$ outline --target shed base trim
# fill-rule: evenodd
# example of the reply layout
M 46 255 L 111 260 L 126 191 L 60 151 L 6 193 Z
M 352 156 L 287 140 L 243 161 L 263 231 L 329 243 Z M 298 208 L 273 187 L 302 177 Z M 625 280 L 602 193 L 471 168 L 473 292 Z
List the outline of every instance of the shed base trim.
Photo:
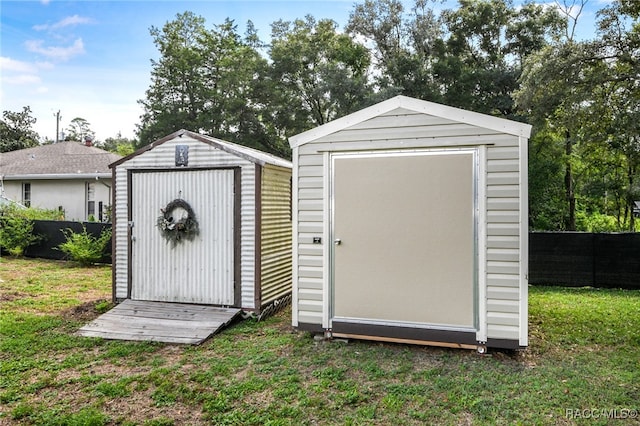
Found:
M 297 323 L 299 324 L 295 327 L 300 331 L 305 331 L 315 333 L 324 333 L 325 331 L 321 324 L 305 323 Z
M 518 340 L 502 339 L 493 339 L 489 338 L 487 341 L 486 346 L 489 347 L 501 349 L 517 350 L 518 349 L 526 349 L 526 346 L 520 345 Z
M 468 345 L 474 348 L 478 345 L 475 332 L 469 331 L 459 331 L 409 327 L 355 323 L 341 322 L 334 320 L 332 326 L 332 332 L 334 336 L 342 335 L 363 336 L 362 338 L 369 338 L 373 340 L 374 337 L 420 342 L 432 342 L 432 344 L 439 343 L 444 343 L 462 345 Z

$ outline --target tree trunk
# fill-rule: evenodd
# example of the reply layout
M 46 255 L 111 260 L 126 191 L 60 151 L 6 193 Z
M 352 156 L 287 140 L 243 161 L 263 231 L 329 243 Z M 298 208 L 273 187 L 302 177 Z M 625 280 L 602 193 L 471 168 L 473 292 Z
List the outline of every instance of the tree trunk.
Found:
M 631 164 L 627 169 L 628 179 L 627 202 L 627 207 L 629 211 L 629 232 L 635 232 L 635 224 L 634 209 L 635 201 L 633 195 L 633 188 L 635 171 L 635 167 Z
M 565 230 L 570 231 L 576 231 L 576 218 L 575 214 L 576 208 L 576 204 L 573 181 L 571 161 L 572 149 L 572 143 L 569 131 L 566 131 L 565 136 L 565 152 L 566 156 L 565 175 L 564 184 L 565 182 L 565 192 L 568 205 L 568 217 L 565 224 Z

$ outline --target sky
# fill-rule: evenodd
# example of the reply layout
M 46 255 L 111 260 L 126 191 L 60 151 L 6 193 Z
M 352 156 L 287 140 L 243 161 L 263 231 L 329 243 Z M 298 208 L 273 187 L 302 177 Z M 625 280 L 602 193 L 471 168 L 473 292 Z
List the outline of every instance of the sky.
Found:
M 298 0 L 278 1 L 256 0 L 205 0 L 187 1 L 165 0 L 81 0 L 77 1 L 55 0 L 1 0 L 0 5 L 0 110 L 19 112 L 26 106 L 31 107 L 31 115 L 38 120 L 32 128 L 44 139 L 54 140 L 56 135 L 56 114 L 60 115 L 59 131 L 66 129 L 75 117 L 86 119 L 99 141 L 119 135 L 134 139 L 136 126 L 143 111 L 139 104 L 150 84 L 151 60 L 160 57 L 148 30 L 153 26 L 160 28 L 167 22 L 175 19 L 177 14 L 190 11 L 205 18 L 207 27 L 223 23 L 226 18 L 233 19 L 238 26 L 238 32 L 243 35 L 248 19 L 253 22 L 262 41 L 269 41 L 271 23 L 281 19 L 289 21 L 311 14 L 316 19 L 331 18 L 343 29 L 357 0 Z M 611 0 L 590 0 L 579 20 L 578 37 L 587 39 L 595 37 L 595 13 Z M 449 7 L 457 3 L 452 0 L 445 0 Z M 408 10 L 413 2 L 407 0 Z

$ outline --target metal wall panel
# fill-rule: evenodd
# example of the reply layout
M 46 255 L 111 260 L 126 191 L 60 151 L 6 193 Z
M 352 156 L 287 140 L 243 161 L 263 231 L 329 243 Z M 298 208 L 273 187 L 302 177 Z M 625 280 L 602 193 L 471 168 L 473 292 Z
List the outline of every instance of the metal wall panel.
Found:
M 175 163 L 175 146 L 179 144 L 189 146 L 189 167 L 240 167 L 241 215 L 241 226 L 240 233 L 241 255 L 240 261 L 241 273 L 241 308 L 254 309 L 255 257 L 255 171 L 256 165 L 250 161 L 233 155 L 201 142 L 187 137 L 173 139 L 131 158 L 116 166 L 115 199 L 114 217 L 115 221 L 114 233 L 115 243 L 114 263 L 115 299 L 123 299 L 130 297 L 129 284 L 130 280 L 128 267 L 130 255 L 128 251 L 128 231 L 130 190 L 128 182 L 128 171 L 168 169 L 176 170 Z
M 260 284 L 261 296 L 261 305 L 263 306 L 290 293 L 292 278 L 292 237 L 291 170 L 277 167 L 268 166 L 262 169 L 261 199 L 261 280 Z
M 235 306 L 234 293 L 234 169 L 215 169 L 213 170 L 150 172 L 137 172 L 132 175 L 132 279 L 132 299 Z M 192 241 L 184 241 L 174 245 L 164 240 L 156 224 L 158 217 L 163 213 L 159 210 L 178 197 L 187 201 L 193 209 L 199 224 L 200 234 Z

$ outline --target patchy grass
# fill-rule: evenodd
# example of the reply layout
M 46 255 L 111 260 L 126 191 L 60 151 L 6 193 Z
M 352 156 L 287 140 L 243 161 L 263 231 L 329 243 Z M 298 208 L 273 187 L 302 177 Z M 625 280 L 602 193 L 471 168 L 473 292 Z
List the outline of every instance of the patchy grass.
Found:
M 640 420 L 628 418 L 640 407 L 640 291 L 550 288 L 530 288 L 530 348 L 522 353 L 492 352 L 484 357 L 470 351 L 358 341 L 315 342 L 310 334 L 293 331 L 287 310 L 263 322 L 241 321 L 198 347 L 132 342 L 107 341 L 73 336 L 74 331 L 109 307 L 111 283 L 109 267 L 78 268 L 70 263 L 2 258 L 0 266 L 0 424 L 77 425 L 290 424 L 482 424 L 575 424 L 606 425 L 614 421 L 606 416 L 627 417 L 623 424 L 640 424 Z

